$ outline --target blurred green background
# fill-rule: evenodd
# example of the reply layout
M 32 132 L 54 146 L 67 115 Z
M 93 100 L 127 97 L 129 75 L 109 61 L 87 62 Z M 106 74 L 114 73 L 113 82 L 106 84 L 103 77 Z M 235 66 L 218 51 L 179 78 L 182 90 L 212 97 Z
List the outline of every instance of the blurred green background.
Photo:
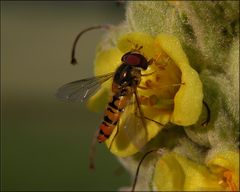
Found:
M 68 82 L 93 75 L 93 61 L 95 53 L 95 48 L 103 33 L 101 30 L 89 32 L 80 41 L 77 51 L 77 56 L 80 64 L 75 66 L 70 65 L 70 54 L 72 43 L 78 32 L 90 26 L 109 23 L 118 25 L 124 18 L 124 9 L 123 5 L 118 6 L 116 2 L 106 1 L 97 2 L 91 1 L 34 1 L 30 2 L 12 1 L 2 1 L 2 34 L 1 38 L 2 62 L 1 70 L 2 86 L 2 185 L 2 190 L 7 191 L 53 191 L 117 190 L 119 187 L 129 185 L 129 176 L 121 167 L 118 161 L 102 143 L 97 146 L 96 161 L 96 170 L 91 172 L 88 168 L 88 156 L 91 140 L 95 130 L 101 121 L 101 115 L 89 112 L 84 104 L 65 103 L 57 99 L 54 94 L 58 87 Z

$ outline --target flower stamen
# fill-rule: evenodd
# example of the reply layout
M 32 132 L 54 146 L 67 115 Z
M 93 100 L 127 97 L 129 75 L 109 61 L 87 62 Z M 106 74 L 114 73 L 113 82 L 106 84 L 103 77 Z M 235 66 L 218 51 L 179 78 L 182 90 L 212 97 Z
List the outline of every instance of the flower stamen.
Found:
M 232 192 L 237 191 L 237 187 L 235 183 L 233 182 L 232 173 L 232 172 L 228 170 L 224 172 L 223 175 L 227 184 Z
M 144 47 L 141 45 L 137 44 L 132 41 L 128 39 L 127 38 L 127 43 L 128 41 L 131 45 L 132 43 L 132 47 L 133 45 L 132 51 L 140 52 L 140 50 Z

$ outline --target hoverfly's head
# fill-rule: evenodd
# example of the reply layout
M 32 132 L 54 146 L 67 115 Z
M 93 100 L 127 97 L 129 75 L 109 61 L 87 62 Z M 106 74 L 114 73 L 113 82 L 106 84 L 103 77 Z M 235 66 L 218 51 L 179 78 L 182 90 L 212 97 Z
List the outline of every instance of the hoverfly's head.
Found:
M 148 68 L 149 64 L 149 63 L 145 57 L 141 54 L 140 53 L 131 51 L 132 52 L 128 52 L 122 56 L 121 60 L 126 64 L 141 68 L 145 70 Z

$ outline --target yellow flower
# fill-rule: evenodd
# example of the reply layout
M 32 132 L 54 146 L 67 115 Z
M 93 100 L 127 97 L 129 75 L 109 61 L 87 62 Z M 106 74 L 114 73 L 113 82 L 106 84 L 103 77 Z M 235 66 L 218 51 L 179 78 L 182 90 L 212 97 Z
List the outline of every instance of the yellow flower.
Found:
M 219 153 L 215 155 L 208 160 L 206 165 L 197 163 L 182 156 L 176 153 L 172 152 L 167 153 L 160 158 L 157 162 L 155 168 L 153 176 L 153 189 L 156 189 L 158 191 L 218 191 L 239 191 L 239 153 L 231 151 L 226 151 L 223 153 Z
M 178 39 L 172 35 L 166 34 L 160 34 L 154 37 L 145 33 L 137 32 L 121 35 L 117 42 L 117 47 L 105 49 L 97 52 L 95 64 L 95 75 L 100 75 L 111 72 L 114 72 L 121 63 L 121 57 L 127 52 L 131 51 L 137 47 L 142 46 L 141 53 L 149 60 L 153 59 L 153 64 L 149 66 L 147 70 L 142 72 L 142 74 L 150 74 L 152 75 L 142 76 L 141 82 L 140 86 L 148 89 L 138 89 L 142 108 L 145 116 L 164 125 L 170 122 L 178 125 L 187 126 L 196 123 L 201 113 L 203 96 L 202 89 L 202 84 L 196 71 L 191 67 Z M 111 152 L 118 156 L 125 157 L 134 154 L 140 150 L 132 144 L 121 125 L 121 119 L 124 119 L 129 114 L 123 113 L 120 120 L 119 132 L 114 139 L 116 128 L 113 132 L 111 136 L 106 142 L 107 146 L 109 146 L 114 137 L 111 147 Z M 102 85 L 101 90 L 91 97 L 88 103 L 88 107 L 95 111 L 103 110 L 104 105 L 106 105 L 109 97 L 111 94 L 111 81 Z M 164 127 L 146 119 L 148 136 L 147 141 L 151 140 Z
M 153 178 L 153 187 L 157 189 L 155 190 L 162 191 L 218 191 L 222 191 L 225 189 L 220 185 L 218 183 L 219 181 L 217 176 L 209 171 L 207 167 L 203 165 L 194 162 L 182 156 L 172 152 L 167 154 L 160 158 L 156 165 Z

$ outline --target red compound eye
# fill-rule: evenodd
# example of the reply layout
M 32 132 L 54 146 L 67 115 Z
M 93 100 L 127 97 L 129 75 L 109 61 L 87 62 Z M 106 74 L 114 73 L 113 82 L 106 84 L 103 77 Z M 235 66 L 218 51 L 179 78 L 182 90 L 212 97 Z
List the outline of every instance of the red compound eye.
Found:
M 128 54 L 124 60 L 127 64 L 132 65 L 139 65 L 141 61 L 141 58 L 137 55 L 129 54 L 129 56 Z

